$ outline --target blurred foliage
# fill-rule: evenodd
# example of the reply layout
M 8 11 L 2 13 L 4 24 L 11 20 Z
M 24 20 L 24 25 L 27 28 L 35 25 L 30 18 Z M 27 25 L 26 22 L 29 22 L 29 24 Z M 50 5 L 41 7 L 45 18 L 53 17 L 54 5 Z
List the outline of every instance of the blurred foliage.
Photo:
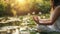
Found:
M 38 13 L 38 16 L 40 16 L 41 19 L 49 19 L 50 18 L 50 14 L 44 14 L 40 15 Z
M 31 12 L 35 11 L 37 13 L 37 12 L 41 12 L 42 14 L 40 15 L 40 14 L 37 14 L 38 16 L 41 17 L 41 19 L 48 19 L 50 16 L 49 12 L 51 8 L 50 8 L 51 6 L 50 6 L 50 0 L 30 0 L 30 3 L 27 4 L 26 6 L 25 5 L 22 7 L 23 8 L 23 11 L 25 13 L 25 10 L 26 12 L 31 11 Z M 15 3 L 15 0 L 10 0 L 7 2 L 5 0 L 0 0 L 0 18 L 1 16 L 6 16 L 7 17 L 7 16 L 13 16 L 14 15 L 14 16 L 18 16 L 16 14 L 19 13 L 19 12 L 16 11 L 21 11 L 22 12 L 20 8 L 20 5 L 18 6 L 19 3 Z M 32 28 L 36 28 L 36 26 L 37 24 L 35 23 L 35 21 L 33 20 L 33 15 L 24 15 L 24 16 L 20 16 L 18 17 L 21 20 L 20 22 L 16 21 L 14 22 L 5 23 L 5 24 L 0 23 L 0 27 L 4 27 L 4 26 L 21 26 L 22 28 L 23 26 L 27 26 L 30 27 L 32 29 Z M 34 30 L 30 31 L 31 34 L 36 34 L 37 32 L 34 31 Z M 21 24 L 24 23 L 25 25 Z M 25 24 L 27 22 L 28 24 Z M 27 18 L 26 20 L 25 18 Z M 26 6 L 27 6 L 27 7 Z M 29 8 L 29 9 L 28 9 Z M 16 13 L 17 12 L 17 13 Z M 23 20 L 24 19 L 24 20 Z
M 15 1 L 13 2 L 13 0 L 6 1 L 6 0 L 0 0 L 0 16 L 4 16 L 7 15 L 8 16 L 9 15 L 9 16 L 12 16 L 15 15 L 16 16 L 16 11 L 18 11 L 17 14 L 18 15 L 19 11 L 22 12 L 22 10 L 20 9 L 22 7 L 22 9 L 24 9 L 23 12 L 27 13 L 26 12 L 29 12 L 30 11 L 31 12 L 35 11 L 37 13 L 37 12 L 42 12 L 44 15 L 45 13 L 49 13 L 50 10 L 50 0 L 29 0 L 29 2 L 26 4 L 26 6 L 24 5 L 24 7 L 20 6 L 19 3 L 16 3 Z M 24 8 L 25 7 L 25 8 Z M 29 8 L 29 9 L 28 9 Z M 26 9 L 26 10 L 25 10 Z
M 33 12 L 33 11 L 36 11 L 36 14 L 37 12 L 42 12 L 43 14 L 40 15 L 38 14 L 43 19 L 43 18 L 49 18 L 49 11 L 50 11 L 50 0 L 34 0 L 35 1 L 29 0 L 33 2 L 30 2 L 30 6 L 29 6 L 29 4 L 28 5 L 29 7 L 30 7 L 30 10 Z M 19 8 L 21 8 L 17 6 L 18 4 L 16 6 L 14 5 L 14 6 L 11 6 L 12 5 L 12 3 L 15 3 L 11 0 L 8 3 L 5 1 L 4 0 L 0 0 L 0 17 L 3 16 L 7 15 L 7 16 L 13 15 L 13 12 L 15 12 L 15 10 L 14 10 L 15 8 L 14 7 L 16 7 L 17 10 L 16 11 L 18 11 L 18 8 L 20 10 Z M 25 23 L 25 22 L 23 22 L 24 17 L 26 17 L 27 18 L 28 16 L 21 16 L 19 17 L 21 19 L 21 22 L 14 22 L 9 24 L 8 22 L 7 24 L 3 24 L 5 26 L 6 25 L 8 26 L 8 25 L 17 25 L 20 26 L 21 25 L 21 23 Z M 32 16 L 29 16 L 30 18 L 25 21 L 29 23 L 28 25 L 29 27 L 32 27 L 36 25 L 35 21 L 33 20 Z M 2 26 L 1 24 L 0 26 Z M 46 14 L 46 13 L 48 13 Z M 24 5 L 25 6 L 25 5 Z M 26 7 L 27 8 L 27 7 Z M 31 10 L 32 9 L 32 10 Z M 22 11 L 21 12 L 22 12 Z M 14 13 L 15 14 L 15 13 Z
M 6 0 L 0 0 L 0 17 L 5 16 L 12 16 L 13 15 L 11 11 L 12 11 L 12 8 L 10 4 L 12 3 L 7 3 Z
M 5 10 L 6 8 L 5 9 L 6 5 L 4 0 L 0 0 L 0 16 L 4 15 Z
M 37 2 L 36 5 L 37 10 L 38 10 L 44 14 L 47 13 L 49 13 L 50 9 L 50 0 L 46 1 L 48 0 L 42 0 L 41 2 Z
M 21 16 L 17 17 L 21 20 L 20 22 L 18 21 L 11 22 L 3 24 L 4 25 L 0 24 L 0 27 L 5 26 L 27 26 L 32 28 L 36 26 L 36 24 L 34 20 L 33 21 L 33 16 L 35 15 L 24 15 L 26 16 Z M 38 13 L 38 16 L 42 19 L 49 19 L 50 15 L 49 17 L 50 14 L 45 14 L 39 15 Z M 23 22 L 24 24 L 25 25 L 22 24 Z M 26 23 L 27 23 L 27 24 L 26 25 Z

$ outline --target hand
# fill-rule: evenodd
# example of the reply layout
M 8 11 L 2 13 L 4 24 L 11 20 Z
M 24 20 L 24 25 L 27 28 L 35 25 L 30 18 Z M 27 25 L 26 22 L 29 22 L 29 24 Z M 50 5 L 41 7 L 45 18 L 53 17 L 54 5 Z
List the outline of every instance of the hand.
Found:
M 52 20 L 46 19 L 39 19 L 39 17 L 38 16 L 34 16 L 33 19 L 37 24 L 46 23 L 50 23 L 51 21 Z
M 33 19 L 35 22 L 39 24 L 39 20 L 38 16 L 34 16 Z

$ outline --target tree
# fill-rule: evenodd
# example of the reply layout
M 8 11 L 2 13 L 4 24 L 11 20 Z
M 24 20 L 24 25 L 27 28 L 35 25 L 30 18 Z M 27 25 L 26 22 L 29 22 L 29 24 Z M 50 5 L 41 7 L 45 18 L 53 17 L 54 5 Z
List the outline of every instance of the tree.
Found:
M 4 16 L 2 15 L 4 14 L 6 5 L 4 0 L 0 0 L 0 16 Z
M 48 13 L 49 13 L 50 9 L 50 0 L 34 0 L 31 6 L 31 9 L 29 9 L 33 12 L 34 10 L 38 15 L 38 12 L 42 12 L 43 14 Z
M 50 1 L 48 0 L 49 1 L 45 0 L 42 0 L 42 2 L 37 2 L 36 7 L 36 9 L 44 14 L 47 13 L 49 13 L 51 5 L 50 7 Z
M 0 0 L 0 16 L 13 16 L 12 10 L 11 3 L 12 0 L 7 1 L 5 0 Z

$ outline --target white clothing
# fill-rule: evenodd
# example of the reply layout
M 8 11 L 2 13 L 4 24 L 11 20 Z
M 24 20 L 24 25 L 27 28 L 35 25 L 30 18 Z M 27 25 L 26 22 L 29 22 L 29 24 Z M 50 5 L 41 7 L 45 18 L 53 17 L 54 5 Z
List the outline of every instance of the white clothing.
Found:
M 55 22 L 53 25 L 38 25 L 37 28 L 38 30 L 46 32 L 52 32 L 53 31 L 60 32 L 60 16 Z M 52 13 L 51 17 L 52 17 L 54 13 Z
M 56 22 L 52 25 L 38 25 L 37 28 L 38 30 L 46 32 L 52 32 L 53 31 L 60 32 L 60 19 L 59 17 L 57 21 L 56 19 Z

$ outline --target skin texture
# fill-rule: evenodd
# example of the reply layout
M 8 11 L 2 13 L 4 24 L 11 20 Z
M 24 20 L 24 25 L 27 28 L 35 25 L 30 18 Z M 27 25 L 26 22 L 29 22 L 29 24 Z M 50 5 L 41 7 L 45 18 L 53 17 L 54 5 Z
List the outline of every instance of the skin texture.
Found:
M 36 23 L 42 25 L 51 25 L 59 18 L 60 14 L 60 6 L 57 6 L 54 10 L 54 14 L 51 15 L 54 15 L 50 18 L 52 19 L 45 19 L 47 20 L 41 19 L 39 19 L 38 16 L 34 16 L 33 18 Z M 40 22 L 38 21 L 42 21 L 42 23 Z

